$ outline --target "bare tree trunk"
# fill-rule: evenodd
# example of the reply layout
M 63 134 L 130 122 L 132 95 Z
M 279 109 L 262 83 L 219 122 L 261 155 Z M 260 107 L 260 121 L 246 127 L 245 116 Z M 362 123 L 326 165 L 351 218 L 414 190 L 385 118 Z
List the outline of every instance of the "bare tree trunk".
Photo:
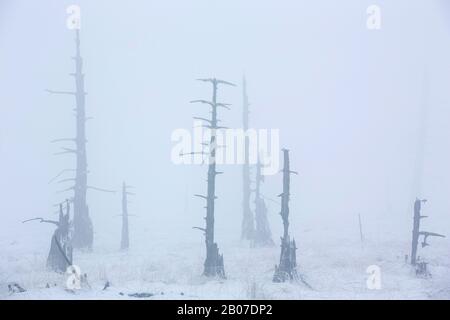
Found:
M 362 215 L 358 214 L 359 228 L 360 234 L 360 238 L 362 244 L 364 241 L 363 231 L 362 226 L 361 216 Z
M 79 30 L 76 30 L 76 53 L 73 58 L 75 62 L 75 72 L 70 75 L 75 78 L 76 92 L 58 91 L 47 90 L 51 93 L 58 94 L 74 95 L 76 104 L 75 110 L 76 114 L 76 137 L 73 139 L 60 139 L 54 141 L 70 141 L 75 142 L 75 148 L 63 148 L 64 151 L 58 154 L 73 153 L 76 157 L 75 179 L 66 179 L 63 181 L 68 181 L 75 180 L 74 186 L 66 190 L 74 189 L 74 195 L 73 199 L 74 209 L 74 227 L 73 246 L 77 248 L 86 248 L 91 249 L 93 245 L 93 228 L 86 199 L 88 186 L 87 181 L 88 168 L 86 150 L 86 135 L 85 124 L 87 120 L 85 109 L 85 98 L 86 94 L 84 86 L 83 60 L 80 51 L 80 41 Z
M 122 223 L 121 244 L 121 250 L 125 250 L 129 248 L 129 235 L 128 214 L 128 203 L 127 194 L 128 196 L 127 187 L 124 181 L 122 189 Z
M 425 261 L 421 261 L 417 255 L 418 249 L 418 245 L 420 236 L 423 236 L 423 241 L 421 244 L 422 248 L 430 245 L 427 242 L 427 237 L 444 237 L 446 236 L 437 233 L 422 231 L 420 231 L 420 223 L 421 219 L 429 217 L 427 216 L 421 215 L 422 203 L 426 203 L 426 200 L 422 200 L 416 199 L 414 203 L 414 211 L 413 226 L 412 235 L 411 258 L 411 265 L 416 266 L 416 273 L 422 275 L 429 275 L 429 272 L 427 270 L 427 264 Z
M 211 128 L 211 136 L 209 145 L 210 147 L 210 158 L 208 170 L 207 187 L 207 205 L 205 238 L 206 250 L 206 259 L 204 265 L 204 276 L 216 276 L 225 277 L 224 265 L 223 260 L 223 255 L 219 254 L 218 247 L 214 240 L 214 222 L 215 200 L 216 199 L 215 192 L 215 178 L 218 173 L 216 170 L 216 164 L 215 160 L 217 143 L 216 138 L 217 116 L 217 82 L 213 80 L 213 88 Z
M 85 125 L 86 121 L 85 104 L 84 74 L 82 70 L 83 62 L 80 52 L 80 45 L 79 30 L 76 30 L 76 54 L 75 58 L 76 71 L 74 75 L 76 84 L 76 143 L 77 153 L 76 162 L 77 160 L 75 187 L 74 200 L 74 246 L 78 248 L 87 248 L 91 249 L 93 245 L 93 226 L 89 214 L 89 210 L 86 199 L 87 191 L 87 174 L 88 168 L 86 150 L 86 140 Z
M 419 237 L 420 222 L 421 216 L 421 201 L 418 199 L 416 199 L 414 205 L 413 227 L 412 236 L 411 260 L 411 264 L 415 266 L 417 258 L 417 253 Z
M 255 217 L 256 227 L 254 239 L 254 244 L 257 246 L 273 246 L 274 244 L 269 224 L 267 217 L 267 208 L 264 200 L 261 194 L 261 184 L 264 180 L 264 178 L 261 174 L 261 163 L 258 161 L 256 169 L 255 190 Z
M 47 268 L 57 272 L 66 272 L 68 266 L 72 265 L 73 258 L 72 257 L 72 224 L 70 220 L 70 203 L 67 199 L 66 204 L 66 214 L 63 213 L 63 204 L 59 205 L 59 221 L 48 220 L 40 217 L 26 220 L 22 222 L 24 223 L 32 221 L 40 221 L 40 223 L 48 223 L 56 225 L 57 227 L 52 236 L 51 241 L 50 248 L 47 260 Z
M 289 156 L 289 150 L 283 149 L 284 162 L 283 175 L 283 192 L 281 195 L 281 215 L 283 222 L 284 231 L 283 236 L 281 239 L 281 248 L 280 261 L 278 266 L 275 266 L 275 273 L 273 278 L 273 282 L 283 282 L 287 280 L 291 280 L 298 279 L 296 257 L 296 246 L 294 238 L 291 242 L 289 235 L 289 210 L 290 188 L 290 174 L 297 172 L 290 171 Z
M 215 194 L 215 187 L 216 175 L 223 173 L 216 171 L 216 150 L 217 146 L 216 131 L 221 128 L 218 125 L 217 111 L 219 107 L 229 108 L 227 104 L 217 102 L 217 90 L 219 84 L 231 85 L 234 86 L 234 84 L 213 78 L 215 79 L 200 79 L 198 80 L 212 83 L 213 87 L 213 92 L 212 101 L 198 100 L 193 101 L 207 104 L 211 106 L 211 120 L 206 120 L 209 124 L 207 127 L 211 129 L 211 135 L 209 143 L 209 161 L 207 183 L 207 196 L 196 195 L 206 200 L 206 215 L 205 220 L 206 224 L 206 228 L 197 228 L 205 232 L 206 258 L 204 264 L 204 270 L 203 274 L 208 277 L 218 277 L 225 278 L 223 255 L 219 253 L 217 243 L 215 243 L 214 234 L 215 199 L 217 198 Z
M 248 240 L 252 240 L 254 236 L 254 224 L 253 215 L 251 211 L 250 205 L 251 189 L 249 158 L 249 139 L 247 135 L 245 135 L 245 145 L 244 143 L 245 161 L 243 167 L 243 215 L 242 226 L 241 239 Z M 246 80 L 244 76 L 243 81 L 243 129 L 246 134 L 249 126 L 249 104 L 247 92 Z
M 54 233 L 52 237 L 50 249 L 49 254 L 47 260 L 47 267 L 57 272 L 66 272 L 67 268 L 72 264 L 73 257 L 72 256 L 72 242 L 71 235 L 70 210 L 70 206 L 69 201 L 67 201 L 66 208 L 66 214 L 63 213 L 63 208 L 61 203 L 60 208 L 59 220 L 57 226 L 58 226 Z

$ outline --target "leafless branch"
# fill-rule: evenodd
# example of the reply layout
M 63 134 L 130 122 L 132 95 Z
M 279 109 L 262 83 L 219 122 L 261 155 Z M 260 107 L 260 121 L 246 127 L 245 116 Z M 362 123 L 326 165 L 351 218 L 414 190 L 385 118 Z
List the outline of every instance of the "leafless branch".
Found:
M 192 227 L 193 229 L 197 229 L 202 231 L 205 232 L 206 232 L 206 229 L 205 228 L 197 227 Z
M 190 103 L 200 103 L 207 104 L 211 106 L 215 106 L 214 105 L 212 102 L 205 100 L 192 100 L 194 101 L 190 101 Z
M 42 218 L 38 217 L 39 218 L 34 218 L 22 221 L 22 223 L 30 222 L 31 221 L 40 220 L 40 223 L 49 223 L 57 225 L 58 225 L 60 224 L 56 221 L 50 220 L 46 220 Z
M 87 186 L 88 189 L 92 189 L 98 191 L 110 193 L 114 193 L 117 191 L 113 190 L 109 190 L 96 187 L 91 186 Z
M 70 172 L 68 171 L 73 172 L 77 170 L 74 169 L 65 169 L 63 170 L 50 180 L 48 183 L 49 184 L 51 183 L 58 178 L 63 174 L 66 172 Z
M 47 89 L 46 91 L 51 94 L 59 94 L 72 95 L 76 95 L 76 93 L 75 92 L 63 91 L 59 91 L 49 90 Z

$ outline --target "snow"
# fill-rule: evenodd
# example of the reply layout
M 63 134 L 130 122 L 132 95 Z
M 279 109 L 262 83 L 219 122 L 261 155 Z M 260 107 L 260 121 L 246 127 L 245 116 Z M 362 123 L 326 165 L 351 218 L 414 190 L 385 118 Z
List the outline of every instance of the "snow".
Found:
M 154 230 L 150 233 L 146 232 L 146 241 L 132 240 L 130 251 L 124 253 L 119 250 L 119 240 L 113 247 L 107 238 L 98 238 L 93 252 L 75 252 L 74 261 L 88 277 L 90 288 L 86 286 L 73 292 L 66 289 L 67 276 L 47 271 L 45 267 L 50 229 L 42 231 L 42 225 L 29 227 L 17 238 L 17 231 L 2 235 L 0 242 L 0 299 L 139 299 L 128 295 L 135 293 L 152 293 L 147 299 L 450 299 L 450 258 L 447 240 L 435 241 L 423 251 L 433 277 L 426 279 L 417 277 L 411 267 L 404 261 L 409 249 L 409 238 L 402 241 L 389 239 L 394 237 L 383 237 L 365 240 L 364 245 L 357 239 L 318 238 L 317 234 L 299 231 L 296 237 L 299 249 L 297 259 L 301 273 L 312 289 L 301 283 L 271 283 L 274 267 L 279 257 L 279 247 L 265 248 L 251 248 L 248 243 L 226 238 L 218 241 L 225 260 L 226 280 L 212 280 L 201 277 L 204 246 L 200 234 L 193 233 L 199 237 L 186 237 L 186 241 L 168 241 L 165 232 Z M 378 265 L 381 271 L 381 290 L 368 290 L 366 283 L 368 276 L 366 270 L 369 265 Z M 27 292 L 10 294 L 6 285 L 13 282 L 20 284 Z M 107 280 L 111 285 L 108 289 L 102 290 Z M 183 239 L 183 232 L 176 239 Z M 41 233 L 31 233 L 30 229 Z M 194 232 L 189 229 L 186 234 Z

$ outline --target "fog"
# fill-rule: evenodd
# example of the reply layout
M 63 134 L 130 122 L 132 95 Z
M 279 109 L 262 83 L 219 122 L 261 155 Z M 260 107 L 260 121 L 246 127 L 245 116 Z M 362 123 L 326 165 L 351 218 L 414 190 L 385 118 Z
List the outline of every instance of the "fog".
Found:
M 129 211 L 136 215 L 130 223 L 135 233 L 156 235 L 167 238 L 176 231 L 175 240 L 182 242 L 189 237 L 202 241 L 201 234 L 190 227 L 203 224 L 204 202 L 192 195 L 206 192 L 206 165 L 174 165 L 171 160 L 172 132 L 180 128 L 192 130 L 193 116 L 206 116 L 209 108 L 188 101 L 211 98 L 211 87 L 194 79 L 213 76 L 235 83 L 238 87 L 224 87 L 219 90 L 219 100 L 232 104 L 231 110 L 219 110 L 224 126 L 242 128 L 242 76 L 246 75 L 250 102 L 250 128 L 280 129 L 280 146 L 290 149 L 292 169 L 300 173 L 291 179 L 291 225 L 298 238 L 309 232 L 320 238 L 358 238 L 357 215 L 361 214 L 368 237 L 410 237 L 413 199 L 426 198 L 427 227 L 450 235 L 450 203 L 448 193 L 450 186 L 450 86 L 450 7 L 443 1 L 420 0 L 271 1 L 265 0 L 191 1 L 49 1 L 0 0 L 0 231 L 12 240 L 28 230 L 20 221 L 37 216 L 53 217 L 57 204 L 71 196 L 71 192 L 57 193 L 71 185 L 48 182 L 63 169 L 75 167 L 72 155 L 53 156 L 60 148 L 50 140 L 74 136 L 73 97 L 48 94 L 44 89 L 73 90 L 74 33 L 66 28 L 66 6 L 75 3 L 81 7 L 81 49 L 86 77 L 86 111 L 92 119 L 87 122 L 89 185 L 116 190 L 115 194 L 89 191 L 88 200 L 95 230 L 95 245 L 117 246 L 120 233 L 120 188 L 123 180 L 136 187 Z M 225 173 L 217 178 L 216 225 L 218 239 L 239 239 L 242 215 L 242 168 L 238 165 L 224 165 L 219 168 Z M 381 6 L 381 30 L 368 30 L 366 8 L 373 3 Z M 269 198 L 276 199 L 281 192 L 281 174 L 266 177 L 263 193 Z M 269 202 L 269 218 L 276 240 L 281 230 L 278 203 Z

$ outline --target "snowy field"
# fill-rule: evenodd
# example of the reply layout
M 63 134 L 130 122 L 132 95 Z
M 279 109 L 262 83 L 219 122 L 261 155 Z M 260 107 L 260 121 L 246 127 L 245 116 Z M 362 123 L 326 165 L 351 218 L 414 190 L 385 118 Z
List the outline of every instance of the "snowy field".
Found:
M 402 242 L 377 239 L 367 239 L 362 247 L 359 239 L 347 240 L 330 238 L 318 241 L 313 232 L 303 232 L 303 241 L 298 240 L 298 256 L 299 270 L 312 289 L 301 283 L 290 283 L 276 284 L 271 282 L 275 264 L 279 257 L 279 247 L 267 248 L 250 248 L 247 243 L 230 240 L 218 241 L 225 258 L 226 280 L 207 280 L 201 276 L 204 249 L 201 235 L 186 242 L 157 241 L 168 238 L 162 231 L 152 230 L 145 243 L 134 240 L 134 246 L 127 252 L 121 252 L 107 244 L 107 238 L 99 238 L 93 253 L 85 252 L 75 254 L 75 262 L 88 276 L 89 285 L 76 292 L 65 290 L 66 276 L 46 271 L 45 266 L 50 228 L 43 233 L 43 226 L 38 224 L 23 229 L 37 232 L 34 236 L 14 233 L 3 235 L 0 244 L 1 249 L 0 266 L 0 299 L 136 299 L 129 294 L 140 293 L 150 293 L 149 299 L 450 299 L 450 257 L 448 240 L 433 241 L 432 246 L 423 251 L 432 274 L 432 278 L 426 279 L 416 277 L 411 267 L 405 263 L 405 256 L 409 249 L 409 241 Z M 381 290 L 368 290 L 366 283 L 367 277 L 366 268 L 371 265 L 379 265 L 382 285 Z M 6 285 L 13 282 L 20 284 L 27 292 L 10 294 Z M 102 290 L 107 280 L 111 287 Z M 14 240 L 19 234 L 21 240 Z

